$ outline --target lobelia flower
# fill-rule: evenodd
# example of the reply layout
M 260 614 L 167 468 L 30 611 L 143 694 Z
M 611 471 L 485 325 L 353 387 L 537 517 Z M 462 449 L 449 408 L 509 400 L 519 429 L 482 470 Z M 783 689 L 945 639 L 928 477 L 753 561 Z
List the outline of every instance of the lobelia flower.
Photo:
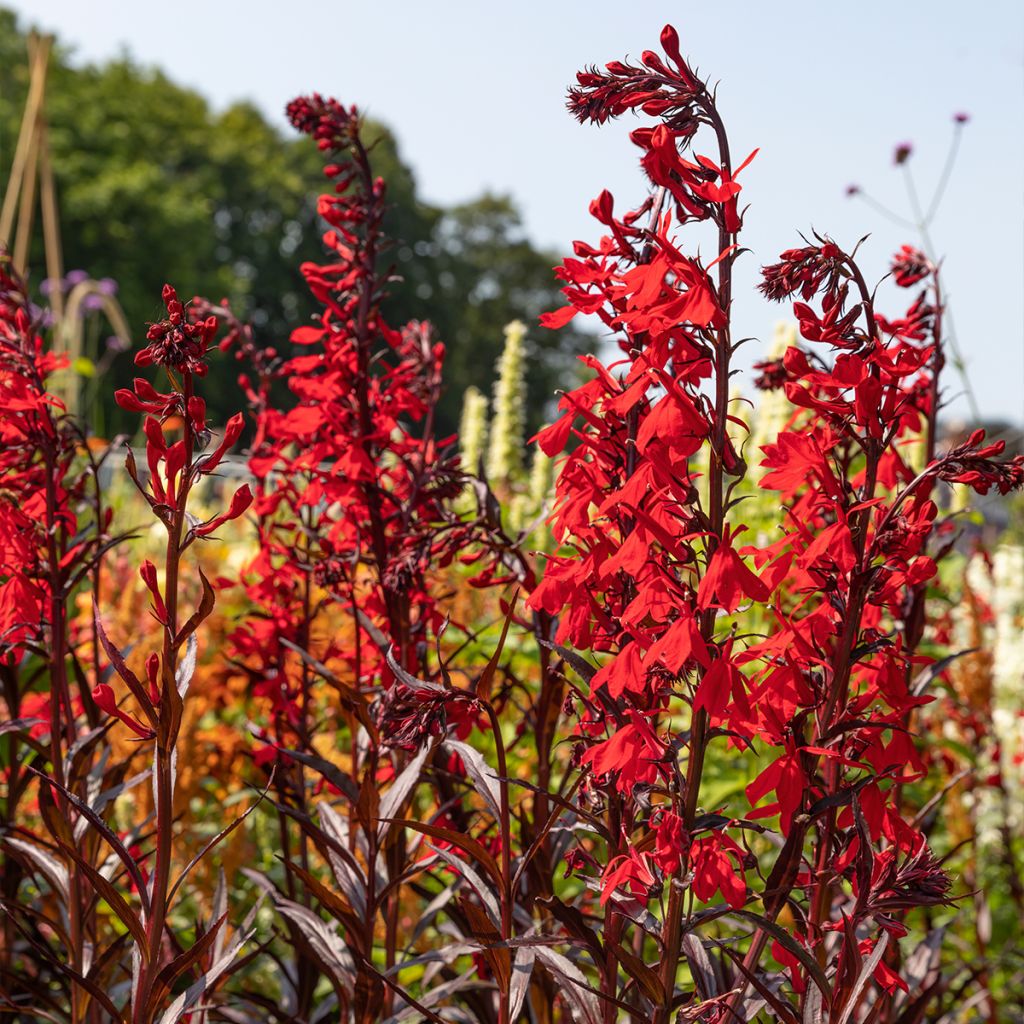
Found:
M 601 890 L 600 905 L 605 905 L 617 890 L 646 902 L 652 896 L 652 892 L 657 886 L 657 879 L 652 870 L 650 858 L 630 848 L 627 853 L 618 856 L 609 861 L 601 877 Z
M 113 689 L 108 684 L 98 684 L 92 691 L 92 698 L 97 707 L 105 713 L 120 720 L 142 740 L 152 739 L 155 735 L 154 729 L 144 726 L 118 707 Z

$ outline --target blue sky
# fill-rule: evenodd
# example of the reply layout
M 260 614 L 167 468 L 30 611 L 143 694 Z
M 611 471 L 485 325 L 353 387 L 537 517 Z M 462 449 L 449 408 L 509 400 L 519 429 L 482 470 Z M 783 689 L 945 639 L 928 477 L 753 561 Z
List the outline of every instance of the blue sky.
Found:
M 220 106 L 241 98 L 252 100 L 283 127 L 282 106 L 293 94 L 314 89 L 357 104 L 393 127 L 426 199 L 449 204 L 492 189 L 515 196 L 533 240 L 564 253 L 574 238 L 596 239 L 586 205 L 605 186 L 631 206 L 643 193 L 634 148 L 625 137 L 636 121 L 600 129 L 578 126 L 563 110 L 564 89 L 577 68 L 654 48 L 666 20 L 678 27 L 684 49 L 703 73 L 721 82 L 719 96 L 736 154 L 762 149 L 742 178 L 750 205 L 744 242 L 755 252 L 743 261 L 735 310 L 739 332 L 768 339 L 781 311 L 752 294 L 758 268 L 811 229 L 827 232 L 847 246 L 871 232 L 863 252 L 868 277 L 882 277 L 891 250 L 914 237 L 843 194 L 853 181 L 900 210 L 908 209 L 902 176 L 891 164 L 894 144 L 909 139 L 914 145 L 913 167 L 926 197 L 939 176 L 956 110 L 970 114 L 958 163 L 933 230 L 936 247 L 946 258 L 946 284 L 977 401 L 985 414 L 1024 421 L 1024 4 L 1007 0 L 857 3 L 734 0 L 733 4 L 633 2 L 483 4 L 461 0 L 357 4 L 342 0 L 293 0 L 289 3 L 179 0 L 175 3 L 37 0 L 10 4 L 29 22 L 58 33 L 82 61 L 106 58 L 126 49 L 138 62 L 158 65 Z M 967 405 L 958 398 L 947 415 L 963 414 Z M 946 381 L 951 393 L 961 386 L 952 373 Z M 749 345 L 747 361 L 757 357 L 759 345 Z

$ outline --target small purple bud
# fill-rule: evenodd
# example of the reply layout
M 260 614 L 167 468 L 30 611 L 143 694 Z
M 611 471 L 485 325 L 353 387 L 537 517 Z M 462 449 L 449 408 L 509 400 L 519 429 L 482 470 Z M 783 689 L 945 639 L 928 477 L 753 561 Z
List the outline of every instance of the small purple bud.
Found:
M 894 152 L 894 163 L 898 166 L 904 164 L 912 154 L 913 150 L 913 145 L 909 142 L 904 142 L 897 145 Z
M 34 323 L 38 322 L 43 329 L 47 329 L 53 326 L 54 319 L 52 311 L 48 308 L 40 308 L 33 303 L 29 303 L 28 310 L 30 320 Z

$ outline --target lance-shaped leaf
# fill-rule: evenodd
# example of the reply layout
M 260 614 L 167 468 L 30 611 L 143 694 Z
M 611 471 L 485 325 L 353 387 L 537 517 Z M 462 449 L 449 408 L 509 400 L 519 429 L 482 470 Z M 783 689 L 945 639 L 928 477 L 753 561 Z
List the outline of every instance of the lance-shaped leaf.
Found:
M 118 675 L 126 684 L 142 710 L 146 715 L 152 727 L 156 727 L 158 723 L 154 708 L 146 689 L 135 674 L 127 665 L 121 652 L 109 639 L 104 629 L 98 608 L 94 605 L 93 609 L 96 632 L 101 644 L 108 659 Z
M 773 866 L 766 883 L 763 899 L 767 917 L 774 921 L 791 891 L 801 863 L 803 842 L 807 827 L 807 818 L 800 816 L 794 820 L 792 828 Z
M 436 965 L 449 966 L 453 964 L 457 958 L 478 951 L 478 943 L 448 943 L 442 948 L 429 950 L 418 956 L 405 958 L 388 969 L 384 972 L 385 976 L 390 977 L 395 976 L 408 969 L 416 967 Z M 428 976 L 428 972 L 424 972 L 424 981 Z
M 582 656 L 568 648 L 545 639 L 540 639 L 540 644 L 556 653 L 566 662 L 573 667 L 580 676 L 589 684 L 599 669 L 586 661 Z
M 719 994 L 717 981 L 713 965 L 706 949 L 698 936 L 691 931 L 682 936 L 681 948 L 688 963 L 700 997 L 705 1000 L 713 998 Z
M 351 778 L 331 762 L 315 754 L 291 748 L 281 746 L 276 748 L 282 753 L 315 771 L 346 796 L 353 804 L 358 801 L 359 795 Z M 257 727 L 250 723 L 249 728 L 254 735 L 260 735 Z
M 801 1019 L 803 1024 L 823 1024 L 824 1020 L 823 999 L 821 991 L 816 987 L 809 987 L 805 994 Z
M 477 943 L 480 951 L 493 972 L 501 989 L 508 989 L 511 977 L 511 956 L 509 946 L 503 942 L 499 928 L 493 925 L 488 915 L 479 907 L 460 893 L 457 898 L 458 909 L 465 918 L 463 931 Z
M 376 743 L 379 737 L 376 724 L 370 716 L 365 697 L 352 688 L 342 680 L 327 666 L 304 649 L 283 636 L 280 640 L 281 645 L 297 654 L 301 659 L 337 691 L 345 708 L 355 714 L 361 724 Z
M 556 896 L 545 898 L 538 898 L 536 902 L 553 916 L 568 932 L 572 937 L 585 945 L 596 963 L 603 962 L 605 954 L 600 938 L 588 922 L 586 917 L 577 907 L 565 903 Z
M 919 988 L 923 988 L 935 975 L 938 970 L 946 927 L 941 926 L 931 930 L 923 941 L 906 959 L 901 972 L 903 978 L 909 987 L 907 993 L 897 993 L 895 1002 L 898 1006 L 909 1000 L 910 995 Z
M 189 862 L 181 872 L 169 890 L 167 901 L 169 906 L 175 894 L 193 868 L 214 848 L 242 824 L 249 815 L 256 809 L 266 796 L 273 782 L 274 775 L 273 770 L 266 786 L 255 802 L 233 821 L 209 840 Z
M 439 1024 L 447 1024 L 446 1020 L 434 1013 L 429 1007 L 441 1002 L 463 989 L 470 988 L 477 984 L 477 973 L 475 967 L 455 978 L 440 985 L 435 986 L 419 1000 L 414 999 L 410 994 L 399 987 L 384 974 L 378 971 L 371 965 L 366 966 L 375 973 L 407 1004 L 396 1013 L 382 1022 L 382 1024 L 400 1024 L 405 1021 L 412 1020 L 419 1024 L 418 1016 Z M 468 1022 L 470 1018 L 457 1018 Z
M 910 694 L 915 697 L 920 696 L 928 687 L 932 681 L 940 675 L 952 664 L 957 660 L 967 655 L 975 653 L 979 648 L 968 648 L 956 652 L 938 660 L 921 671 L 914 679 L 910 687 Z
M 285 861 L 285 868 L 301 880 L 310 894 L 323 909 L 327 910 L 332 917 L 343 924 L 348 934 L 350 944 L 362 954 L 366 952 L 362 947 L 363 923 L 364 918 L 356 913 L 343 896 L 329 888 L 313 874 L 292 861 Z
M 821 992 L 826 1006 L 831 1004 L 831 992 L 827 978 L 816 960 L 791 934 L 774 922 L 768 920 L 761 915 L 742 909 L 733 909 L 731 913 L 747 919 L 759 926 L 779 942 L 781 946 L 799 960 Z
M 149 777 L 151 769 L 144 770 L 115 786 L 110 787 L 96 794 L 90 801 L 90 806 L 97 815 L 101 814 L 106 807 L 124 793 L 138 785 Z M 74 837 L 77 842 L 81 840 L 90 826 L 90 822 L 85 817 L 81 817 L 74 825 Z
M 581 1024 L 600 1024 L 602 1016 L 598 1002 L 592 989 L 582 972 L 566 957 L 547 947 L 536 947 L 536 958 L 541 961 L 554 977 L 564 983 L 561 992 L 573 1007 L 574 1015 Z
M 295 924 L 324 971 L 339 984 L 351 986 L 355 979 L 355 963 L 345 943 L 335 930 L 313 911 L 278 894 L 274 901 L 279 913 Z
M 117 888 L 71 846 L 61 843 L 61 847 L 68 856 L 73 859 L 95 888 L 102 899 L 106 902 L 120 922 L 128 929 L 144 956 L 148 960 L 148 938 L 141 919 L 129 905 Z
M 194 1006 L 204 994 L 211 990 L 217 981 L 228 969 L 236 958 L 242 947 L 254 934 L 255 929 L 249 929 L 243 934 L 239 934 L 220 958 L 213 963 L 209 970 L 184 992 L 177 997 L 160 1018 L 159 1024 L 176 1024 L 186 1012 Z
M 144 914 L 148 916 L 149 908 L 146 884 L 135 860 L 118 837 L 94 810 L 56 781 L 44 775 L 30 765 L 27 769 L 37 776 L 44 785 L 40 785 L 40 795 L 47 791 L 48 787 L 52 787 L 62 794 L 90 823 L 108 844 L 125 867 L 135 886 L 141 901 Z
M 185 655 L 177 665 L 175 673 L 175 683 L 178 696 L 183 699 L 186 693 L 197 664 L 198 648 L 198 643 L 195 633 L 190 633 L 187 640 Z
M 26 731 L 35 725 L 44 723 L 42 718 L 25 717 L 21 717 L 0 723 L 0 737 L 9 733 Z
M 406 951 L 416 948 L 416 942 L 426 929 L 432 925 L 439 912 L 446 910 L 455 896 L 456 886 L 453 884 L 448 886 L 432 899 L 419 915 L 406 942 Z
M 485 883 L 469 863 L 455 856 L 448 851 L 428 843 L 427 846 L 438 856 L 453 868 L 462 879 L 469 884 L 476 893 L 493 924 L 500 930 L 501 926 L 501 918 L 500 909 L 497 897 L 493 890 Z
M 346 823 L 332 806 L 325 800 L 318 805 L 319 818 L 323 828 L 321 833 L 328 860 L 337 883 L 355 912 L 362 917 L 366 911 L 366 893 L 367 879 L 362 867 L 346 846 L 347 836 Z
M 501 885 L 501 872 L 493 856 L 476 840 L 447 828 L 407 819 L 391 819 L 397 824 L 440 840 L 460 848 L 476 860 L 488 873 L 497 885 Z
M 204 620 L 212 613 L 215 603 L 215 593 L 212 586 L 200 566 L 198 570 L 202 588 L 202 592 L 200 602 L 196 610 L 179 630 L 175 640 L 175 648 L 179 647 L 186 640 L 192 636 Z
M 67 905 L 69 898 L 69 876 L 65 865 L 47 849 L 15 836 L 8 835 L 3 837 L 4 844 L 21 853 L 40 871 L 60 898 L 63 904 Z
M 510 600 L 500 636 L 494 651 L 473 688 L 477 696 L 484 701 L 489 701 L 494 677 L 497 670 L 514 614 L 514 610 L 519 592 L 517 588 Z
M 738 1006 L 733 1008 L 732 1013 L 740 1020 L 752 1021 L 766 1004 L 770 1006 L 777 1020 L 790 1024 L 799 1024 L 796 1012 L 791 1006 L 778 997 L 777 993 L 782 984 L 783 976 L 778 974 L 767 977 L 756 969 L 749 969 L 741 955 L 726 944 L 721 942 L 717 944 L 724 954 L 730 958 L 738 971 L 755 990 L 758 995 L 751 995 L 744 992 Z M 821 995 L 816 988 L 811 987 L 808 991 Z M 735 994 L 739 990 L 733 990 L 731 1002 L 735 1002 Z
M 382 797 L 379 806 L 378 841 L 382 842 L 388 831 L 389 824 L 387 819 L 391 819 L 396 816 L 419 780 L 422 769 L 433 749 L 433 744 L 428 744 L 423 747 L 393 782 L 387 793 Z
M 455 740 L 446 740 L 444 744 L 445 748 L 456 752 L 462 760 L 467 772 L 476 784 L 477 791 L 486 801 L 489 809 L 496 820 L 500 819 L 500 794 L 497 776 L 479 752 L 465 743 Z
M 156 1009 L 167 993 L 171 991 L 176 981 L 189 971 L 198 966 L 206 953 L 210 951 L 226 918 L 226 913 L 217 919 L 207 931 L 187 950 L 176 957 L 161 970 L 156 979 L 148 1001 L 148 1007 L 151 1011 Z
M 665 998 L 665 992 L 664 987 L 657 973 L 649 967 L 637 956 L 621 945 L 613 944 L 608 947 L 626 972 L 641 988 L 654 1005 L 659 1006 L 664 1004 Z
M 842 1013 L 838 1020 L 837 1024 L 848 1024 L 852 1021 L 860 1003 L 862 993 L 882 959 L 888 944 L 889 936 L 887 932 L 882 932 L 881 936 L 875 944 L 869 956 L 865 959 L 858 975 L 846 998 Z
M 509 1000 L 510 1004 L 509 1017 L 510 1022 L 516 1020 L 522 1008 L 528 990 L 536 955 L 535 948 L 523 946 L 517 949 L 512 968 L 512 976 L 509 989 Z

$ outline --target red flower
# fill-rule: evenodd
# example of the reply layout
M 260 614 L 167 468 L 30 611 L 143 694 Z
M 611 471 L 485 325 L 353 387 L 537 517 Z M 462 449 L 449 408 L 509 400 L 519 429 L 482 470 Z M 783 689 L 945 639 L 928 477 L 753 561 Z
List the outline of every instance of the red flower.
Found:
M 118 708 L 113 690 L 109 685 L 100 683 L 92 691 L 92 699 L 99 708 L 107 714 L 117 718 L 130 728 L 136 735 L 145 740 L 153 738 L 155 734 L 152 729 L 142 725 L 129 715 Z
M 621 791 L 628 792 L 638 783 L 653 783 L 659 775 L 659 766 L 665 755 L 664 746 L 641 715 L 631 710 L 628 724 L 618 729 L 606 740 L 593 745 L 583 754 L 582 763 L 589 764 L 597 776 L 614 775 L 616 787 Z
M 242 484 L 233 495 L 228 509 L 205 523 L 194 528 L 195 536 L 208 536 L 225 523 L 239 517 L 249 508 L 253 500 L 253 495 L 248 484 Z
M 727 612 L 734 612 L 745 597 L 754 601 L 766 601 L 769 595 L 769 588 L 753 571 L 749 569 L 731 545 L 730 533 L 728 529 L 712 555 L 698 589 L 697 606 L 703 610 L 717 605 Z
M 167 610 L 158 585 L 156 567 L 150 560 L 145 559 L 140 567 L 140 576 L 153 598 L 157 620 L 166 625 L 167 617 Z
M 742 869 L 743 853 L 736 843 L 723 833 L 717 831 L 693 842 L 690 852 L 693 866 L 692 892 L 703 902 L 709 902 L 718 891 L 734 909 L 742 908 L 746 901 L 746 887 Z
M 611 899 L 616 890 L 623 890 L 629 895 L 647 902 L 657 881 L 651 868 L 650 857 L 630 848 L 628 853 L 614 858 L 609 862 L 602 875 L 600 905 L 604 905 Z
M 671 812 L 664 812 L 658 824 L 656 833 L 654 859 L 658 866 L 667 874 L 674 874 L 678 872 L 690 848 L 690 838 L 682 818 Z

